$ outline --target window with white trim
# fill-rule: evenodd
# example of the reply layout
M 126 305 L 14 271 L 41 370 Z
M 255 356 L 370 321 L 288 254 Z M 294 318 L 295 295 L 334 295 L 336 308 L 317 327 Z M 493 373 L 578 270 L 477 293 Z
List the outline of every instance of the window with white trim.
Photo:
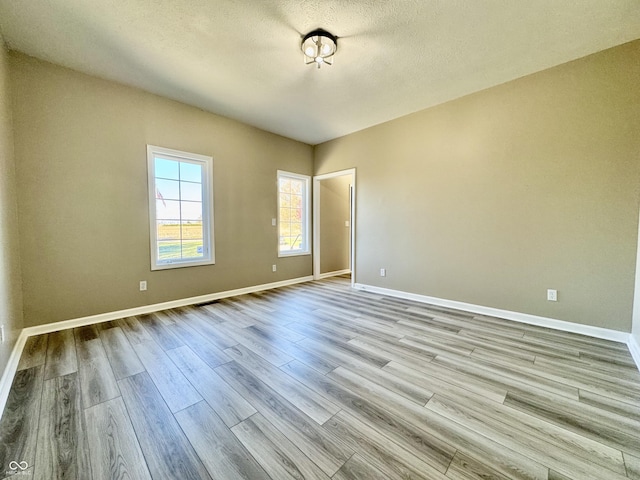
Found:
M 212 179 L 213 161 L 212 157 L 148 145 L 147 149 L 151 254 L 151 269 L 155 270 L 193 266 L 206 265 L 215 263 L 213 238 L 213 194 Z
M 279 256 L 302 255 L 310 254 L 309 222 L 310 212 L 310 176 L 302 175 L 282 171 L 278 171 L 278 237 L 279 241 L 278 250 Z

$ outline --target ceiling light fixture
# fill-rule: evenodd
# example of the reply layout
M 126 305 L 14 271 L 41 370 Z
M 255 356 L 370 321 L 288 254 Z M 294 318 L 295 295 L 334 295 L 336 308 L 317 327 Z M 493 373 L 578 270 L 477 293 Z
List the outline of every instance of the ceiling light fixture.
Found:
M 333 57 L 337 50 L 337 37 L 321 29 L 317 29 L 305 35 L 302 40 L 301 47 L 304 54 L 305 65 L 315 63 L 319 69 L 322 64 L 333 65 Z

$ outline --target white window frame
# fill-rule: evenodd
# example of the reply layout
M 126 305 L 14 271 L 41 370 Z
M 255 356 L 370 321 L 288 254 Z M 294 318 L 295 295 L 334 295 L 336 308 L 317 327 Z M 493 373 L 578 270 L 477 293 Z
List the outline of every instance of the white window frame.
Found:
M 213 172 L 213 158 L 209 156 L 180 151 L 152 145 L 147 145 L 147 157 L 148 179 L 150 234 L 150 242 L 151 270 L 159 270 L 207 265 L 215 264 L 214 233 Z M 156 156 L 182 162 L 199 164 L 203 166 L 202 187 L 202 204 L 203 242 L 203 258 L 198 260 L 184 259 L 158 260 L 157 251 L 156 195 L 155 160 Z
M 311 178 L 310 176 L 279 170 L 277 172 L 277 212 L 278 226 L 277 233 L 278 243 L 277 247 L 278 251 L 278 257 L 287 257 L 305 255 L 311 255 L 311 239 L 310 218 Z M 303 212 L 302 225 L 303 231 L 302 238 L 303 236 L 302 248 L 297 250 L 283 251 L 280 250 L 280 210 L 281 206 L 280 197 L 280 179 L 284 177 L 304 181 L 303 204 Z

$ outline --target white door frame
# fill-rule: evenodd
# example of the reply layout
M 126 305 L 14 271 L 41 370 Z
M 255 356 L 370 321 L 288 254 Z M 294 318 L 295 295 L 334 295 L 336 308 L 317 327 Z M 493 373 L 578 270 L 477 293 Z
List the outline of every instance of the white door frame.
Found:
M 321 278 L 320 267 L 320 181 L 336 177 L 348 175 L 352 175 L 353 184 L 351 191 L 350 231 L 351 237 L 350 265 L 351 277 L 351 285 L 355 285 L 356 275 L 355 267 L 356 249 L 356 186 L 356 169 L 352 168 L 335 172 L 319 175 L 313 177 L 313 276 L 316 280 Z

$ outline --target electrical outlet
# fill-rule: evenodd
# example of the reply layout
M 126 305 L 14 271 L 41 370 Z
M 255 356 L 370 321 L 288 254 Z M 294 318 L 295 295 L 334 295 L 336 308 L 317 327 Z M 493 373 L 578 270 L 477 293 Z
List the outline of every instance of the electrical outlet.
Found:
M 275 272 L 277 271 L 277 267 L 274 263 L 274 265 L 272 265 L 272 271 Z
M 276 218 L 272 218 L 271 224 L 275 227 L 277 224 Z
M 0 343 L 4 343 L 5 341 L 5 327 L 6 326 L 2 325 L 0 327 Z
M 146 291 L 147 289 L 147 281 L 140 281 L 139 286 L 140 291 Z
M 381 277 L 385 277 L 386 275 L 386 270 L 385 268 L 381 268 L 380 271 L 380 275 Z
M 557 290 L 553 289 L 548 289 L 547 292 L 547 300 L 550 301 L 557 301 Z

